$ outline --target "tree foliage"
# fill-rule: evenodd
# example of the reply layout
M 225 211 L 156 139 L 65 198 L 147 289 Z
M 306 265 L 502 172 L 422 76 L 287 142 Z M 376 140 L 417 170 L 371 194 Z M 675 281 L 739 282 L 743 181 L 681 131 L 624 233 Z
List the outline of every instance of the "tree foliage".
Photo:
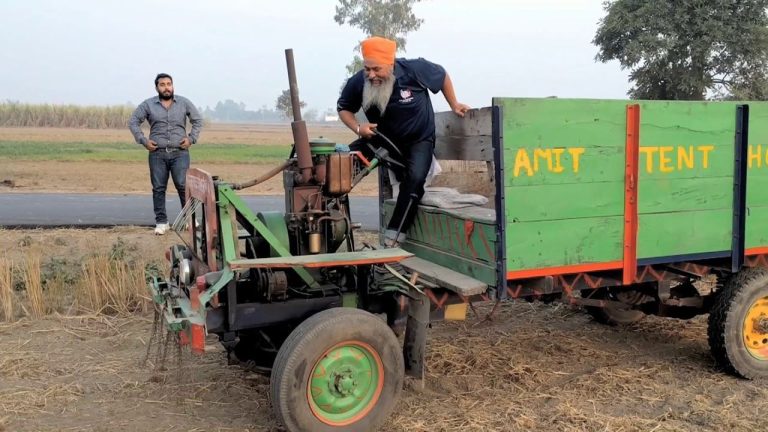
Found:
M 282 93 L 276 100 L 276 110 L 282 114 L 284 118 L 289 119 L 293 117 L 292 103 L 291 101 L 290 90 L 286 88 Z M 304 108 L 306 105 L 305 101 L 299 101 L 300 108 Z
M 628 94 L 634 99 L 702 100 L 709 96 L 713 97 L 743 99 L 768 99 L 768 0 L 616 0 L 604 2 L 605 17 L 601 20 L 593 42 L 600 49 L 596 59 L 603 62 L 618 60 L 623 69 L 629 69 L 633 87 Z
M 423 22 L 423 19 L 417 18 L 412 10 L 412 6 L 421 0 L 340 0 L 335 8 L 334 20 L 340 25 L 348 25 L 358 28 L 364 32 L 366 37 L 375 36 L 385 37 L 397 41 L 398 51 L 405 51 L 407 33 L 418 30 Z M 356 53 L 353 60 L 346 68 L 350 76 L 362 68 L 362 59 Z M 356 51 L 360 48 L 355 46 Z

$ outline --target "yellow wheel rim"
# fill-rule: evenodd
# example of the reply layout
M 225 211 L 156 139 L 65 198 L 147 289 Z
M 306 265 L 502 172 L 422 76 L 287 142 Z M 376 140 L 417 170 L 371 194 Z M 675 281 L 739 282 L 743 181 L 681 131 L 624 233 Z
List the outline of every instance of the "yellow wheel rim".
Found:
M 750 308 L 744 320 L 743 327 L 744 343 L 747 349 L 752 356 L 760 360 L 768 360 L 768 297 L 763 297 L 756 300 Z

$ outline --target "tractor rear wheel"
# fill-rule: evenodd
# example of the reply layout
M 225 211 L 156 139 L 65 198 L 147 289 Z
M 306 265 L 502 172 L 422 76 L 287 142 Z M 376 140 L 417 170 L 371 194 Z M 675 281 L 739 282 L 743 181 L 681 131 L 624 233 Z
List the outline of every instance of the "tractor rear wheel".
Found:
M 708 323 L 708 339 L 711 351 L 718 364 L 728 371 L 745 378 L 751 379 L 768 377 L 768 269 L 758 268 L 744 269 L 727 281 L 723 289 L 718 295 L 710 312 Z
M 279 350 L 271 376 L 271 399 L 276 416 L 289 431 L 333 431 L 372 430 L 388 416 L 394 407 L 402 387 L 404 374 L 404 363 L 399 343 L 392 330 L 379 318 L 362 310 L 347 308 L 333 308 L 316 314 L 303 322 L 291 333 Z

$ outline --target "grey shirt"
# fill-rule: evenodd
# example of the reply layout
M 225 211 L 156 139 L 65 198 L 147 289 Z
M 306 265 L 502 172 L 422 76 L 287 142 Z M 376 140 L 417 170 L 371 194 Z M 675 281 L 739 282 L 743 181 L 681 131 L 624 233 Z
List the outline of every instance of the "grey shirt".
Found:
M 203 124 L 203 120 L 196 107 L 187 99 L 181 96 L 175 95 L 173 104 L 167 109 L 161 104 L 159 96 L 152 97 L 141 103 L 133 113 L 129 122 L 129 128 L 138 144 L 145 145 L 148 141 L 141 129 L 141 125 L 145 120 L 149 120 L 150 130 L 149 139 L 153 140 L 159 148 L 178 148 L 183 138 L 187 136 L 186 129 L 186 117 L 189 117 L 192 127 L 188 137 L 191 144 L 196 143 Z

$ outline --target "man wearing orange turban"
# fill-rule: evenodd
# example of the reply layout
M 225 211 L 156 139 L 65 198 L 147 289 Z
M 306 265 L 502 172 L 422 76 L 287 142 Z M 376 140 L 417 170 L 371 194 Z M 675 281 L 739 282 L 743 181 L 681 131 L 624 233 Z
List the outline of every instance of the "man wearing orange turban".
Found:
M 336 105 L 341 121 L 358 135 L 359 139 L 350 145 L 351 149 L 360 151 L 369 158 L 374 155 L 365 143 L 386 148 L 391 156 L 403 165 L 404 169 L 398 170 L 392 167 L 401 182 L 396 204 L 385 232 L 386 245 L 394 246 L 404 241 L 406 232 L 413 222 L 418 204 L 424 193 L 424 186 L 431 163 L 435 142 L 435 117 L 429 94 L 441 91 L 453 112 L 462 117 L 469 110 L 468 106 L 458 102 L 450 78 L 443 67 L 422 58 L 414 59 L 396 58 L 397 42 L 381 37 L 372 37 L 361 42 L 364 68 L 347 80 Z M 358 122 L 354 114 L 362 109 L 368 122 Z M 381 135 L 385 136 L 397 146 L 401 154 L 387 145 Z

